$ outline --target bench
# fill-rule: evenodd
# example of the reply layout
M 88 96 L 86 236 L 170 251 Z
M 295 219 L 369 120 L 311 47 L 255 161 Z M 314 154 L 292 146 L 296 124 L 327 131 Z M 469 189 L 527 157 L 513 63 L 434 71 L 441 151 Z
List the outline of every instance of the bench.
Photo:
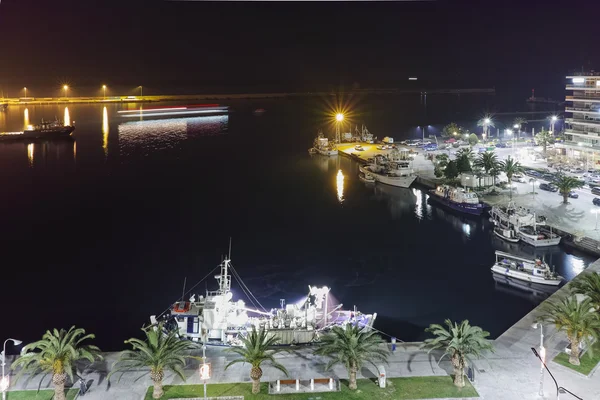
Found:
M 314 384 L 326 384 L 329 386 L 329 390 L 333 390 L 333 379 L 331 378 L 318 378 L 314 379 L 311 379 L 310 385 L 311 391 L 314 391 Z
M 315 391 L 315 384 L 317 385 L 316 392 L 339 391 L 338 381 L 333 378 L 314 378 L 309 380 L 291 379 L 281 379 L 269 384 L 269 393 L 273 394 L 282 393 L 290 393 L 290 391 L 301 392 L 303 393 Z
M 276 387 L 277 385 L 276 390 L 278 393 L 281 389 L 281 385 L 295 385 L 296 387 L 296 391 L 300 390 L 299 389 L 299 379 L 285 379 L 283 380 L 277 380 Z

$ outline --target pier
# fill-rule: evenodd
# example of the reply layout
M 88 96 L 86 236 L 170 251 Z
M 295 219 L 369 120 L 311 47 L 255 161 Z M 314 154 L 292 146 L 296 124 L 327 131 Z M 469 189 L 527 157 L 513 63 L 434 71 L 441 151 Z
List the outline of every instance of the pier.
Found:
M 202 100 L 225 100 L 242 99 L 246 100 L 261 99 L 306 97 L 330 97 L 350 95 L 396 95 L 419 94 L 495 94 L 495 89 L 491 88 L 441 89 L 416 89 L 406 90 L 394 88 L 386 88 L 382 89 L 361 89 L 342 91 L 293 92 L 249 93 L 234 93 L 179 95 L 104 96 L 46 97 L 12 97 L 0 98 L 0 104 L 15 105 L 46 105 L 50 104 L 109 103 L 133 103 Z

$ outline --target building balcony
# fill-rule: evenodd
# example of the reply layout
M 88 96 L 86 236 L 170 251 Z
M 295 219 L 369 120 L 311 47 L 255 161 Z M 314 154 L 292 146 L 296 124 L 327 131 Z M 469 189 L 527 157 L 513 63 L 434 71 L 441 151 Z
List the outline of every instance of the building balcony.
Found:
M 566 101 L 575 102 L 589 102 L 591 103 L 600 102 L 600 92 L 598 95 L 594 96 L 589 96 L 589 97 L 582 95 L 578 95 L 566 96 L 565 99 Z
M 595 83 L 593 84 L 595 85 L 566 85 L 566 90 L 585 91 L 600 91 L 600 86 Z M 600 81 L 595 81 L 599 83 L 600 83 Z
M 578 78 L 582 77 L 585 78 L 595 78 L 600 77 L 600 72 L 590 71 L 585 72 L 577 71 L 573 71 L 570 75 L 566 77 L 567 79 Z
M 588 126 L 598 128 L 600 128 L 600 121 L 587 120 L 581 119 L 569 118 L 565 118 L 565 122 L 573 125 Z
M 600 115 L 600 109 L 595 109 L 579 107 L 565 107 L 565 112 L 577 113 L 578 114 L 583 114 Z
M 564 148 L 573 149 L 581 151 L 600 152 L 600 145 L 593 145 L 588 143 L 582 142 L 566 141 L 562 143 L 557 143 L 555 144 L 555 148 Z
M 599 132 L 585 131 L 570 129 L 569 130 L 568 128 L 564 130 L 564 133 L 570 135 L 575 135 L 579 137 L 592 138 L 598 138 L 600 141 L 600 134 Z

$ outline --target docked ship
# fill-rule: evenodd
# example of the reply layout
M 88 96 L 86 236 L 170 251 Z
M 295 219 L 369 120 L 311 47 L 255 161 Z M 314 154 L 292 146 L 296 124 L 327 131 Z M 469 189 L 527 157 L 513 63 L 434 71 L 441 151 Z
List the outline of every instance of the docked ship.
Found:
M 522 241 L 530 245 L 537 247 L 545 247 L 558 245 L 561 241 L 561 237 L 555 233 L 553 233 L 551 229 L 538 228 L 536 224 L 530 226 L 525 226 L 519 227 L 518 234 Z
M 493 206 L 489 212 L 491 219 L 490 219 L 495 225 L 512 226 L 518 227 L 519 226 L 525 226 L 537 224 L 538 225 L 545 225 L 546 221 L 546 218 L 542 216 L 538 216 L 523 207 L 517 207 L 514 202 L 509 202 L 506 207 L 500 206 Z
M 440 185 L 434 190 L 429 190 L 430 196 L 428 198 L 458 212 L 479 216 L 484 212 L 485 208 L 484 204 L 480 202 L 476 193 L 466 191 L 463 189 L 447 185 Z
M 149 317 L 151 324 L 155 325 L 159 322 L 164 322 L 165 329 L 176 331 L 180 337 L 194 341 L 217 345 L 233 346 L 241 344 L 240 337 L 255 328 L 264 329 L 279 339 L 281 345 L 309 344 L 320 341 L 321 334 L 334 326 L 345 326 L 349 323 L 371 329 L 378 314 L 363 314 L 356 310 L 342 310 L 342 304 L 337 305 L 331 304 L 329 293 L 330 289 L 326 287 L 309 286 L 306 296 L 295 304 L 285 304 L 285 300 L 281 300 L 281 307 L 269 310 L 263 308 L 241 280 L 231 263 L 230 257 L 226 257 L 220 265 L 220 273 L 215 276 L 219 286 L 217 291 L 209 291 L 199 296 L 193 295 L 187 300 L 176 301 L 163 315 Z M 260 309 L 247 307 L 243 299 L 234 300 L 231 289 L 232 275 L 236 278 L 242 290 L 247 296 L 251 303 L 259 305 Z
M 392 186 L 398 187 L 407 188 L 414 182 L 416 178 L 409 159 L 396 149 L 393 149 L 387 157 L 380 154 L 374 157 L 372 161 L 368 164 L 359 166 L 359 170 L 365 177 L 371 175 L 375 181 Z
M 496 251 L 496 261 L 491 269 L 492 272 L 506 277 L 522 281 L 527 282 L 545 285 L 556 286 L 560 285 L 564 278 L 551 271 L 546 263 L 538 259 L 530 260 L 499 251 Z
M 328 138 L 324 137 L 320 130 L 316 139 L 315 137 L 313 148 L 309 149 L 309 153 L 317 153 L 323 155 L 330 156 L 334 156 L 338 154 L 338 151 L 335 144 L 329 142 Z
M 8 132 L 0 133 L 0 140 L 38 139 L 49 139 L 66 138 L 71 136 L 75 129 L 74 125 L 66 125 L 62 122 L 58 120 L 52 121 L 46 121 L 42 120 L 38 125 L 30 125 L 22 132 Z

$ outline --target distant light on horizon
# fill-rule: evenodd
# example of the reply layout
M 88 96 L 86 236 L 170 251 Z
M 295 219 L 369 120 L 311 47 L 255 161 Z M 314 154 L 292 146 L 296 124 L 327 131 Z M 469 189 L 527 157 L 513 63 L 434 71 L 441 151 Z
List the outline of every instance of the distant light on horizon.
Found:
M 411 81 L 415 81 L 419 78 L 415 77 L 409 77 L 408 80 Z

